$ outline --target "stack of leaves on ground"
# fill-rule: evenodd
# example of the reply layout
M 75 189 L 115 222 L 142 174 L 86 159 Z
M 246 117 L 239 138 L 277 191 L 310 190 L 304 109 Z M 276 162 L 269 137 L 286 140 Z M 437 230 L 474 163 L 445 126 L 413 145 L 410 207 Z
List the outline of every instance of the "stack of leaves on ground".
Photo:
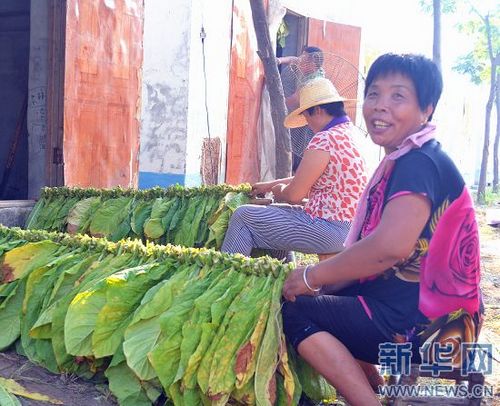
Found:
M 107 379 L 111 390 L 122 405 L 151 405 L 164 395 L 175 405 L 224 405 L 228 402 L 251 405 L 296 405 L 302 391 L 317 401 L 334 396 L 333 390 L 287 347 L 283 334 L 280 307 L 282 285 L 290 267 L 268 257 L 254 258 L 225 254 L 212 250 L 148 244 L 130 240 L 116 243 L 97 238 L 0 227 L 0 350 L 15 344 L 18 352 L 54 372 L 67 372 L 90 378 Z
M 65 231 L 71 234 L 80 233 L 115 241 L 128 237 L 157 242 L 162 244 L 169 243 L 191 247 L 206 247 L 220 249 L 231 215 L 238 206 L 248 202 L 249 198 L 250 185 L 244 184 L 239 186 L 221 185 L 187 188 L 177 185 L 165 189 L 157 188 L 145 190 L 123 189 L 109 189 L 47 188 L 42 190 L 41 197 L 35 206 L 27 222 L 27 228 L 51 231 Z

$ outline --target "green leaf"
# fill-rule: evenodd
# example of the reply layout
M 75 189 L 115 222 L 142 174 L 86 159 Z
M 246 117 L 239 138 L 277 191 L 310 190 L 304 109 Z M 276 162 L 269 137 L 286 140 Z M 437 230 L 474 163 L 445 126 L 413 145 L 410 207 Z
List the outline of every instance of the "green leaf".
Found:
M 0 334 L 0 351 L 7 348 L 16 341 L 20 334 L 20 320 L 22 304 L 24 296 L 25 285 L 25 281 L 20 281 L 16 282 L 12 282 L 17 284 L 16 290 L 3 302 L 0 311 L 0 330 L 3 334 Z
M 99 312 L 106 302 L 105 286 L 101 284 L 89 289 L 81 292 L 77 294 L 70 304 L 67 313 L 64 328 L 65 343 L 68 354 L 77 356 L 93 356 L 92 345 L 92 336 Z
M 0 268 L 0 282 L 6 283 L 23 278 L 28 275 L 31 271 L 39 266 L 46 264 L 53 257 L 60 246 L 52 241 L 40 241 L 42 242 L 30 243 L 17 247 L 11 250 L 4 255 Z
M 209 236 L 205 246 L 210 247 L 219 250 L 221 247 L 229 224 L 229 220 L 231 216 L 231 210 L 226 208 L 219 214 L 219 215 L 213 224 L 209 226 Z
M 258 355 L 255 373 L 255 391 L 257 404 L 262 405 L 272 405 L 271 400 L 270 392 L 274 386 L 272 381 L 275 379 L 275 372 L 277 368 L 279 347 L 280 343 L 280 336 L 279 327 L 274 318 L 281 317 L 280 312 L 280 304 L 283 280 L 278 278 L 274 284 L 272 294 L 271 304 L 266 328 Z
M 110 390 L 118 400 L 121 406 L 149 406 L 157 399 L 149 394 L 154 392 L 149 390 L 149 385 L 145 382 L 141 382 L 131 369 L 127 365 L 125 361 L 125 357 L 122 350 L 120 349 L 114 356 L 110 365 L 105 372 L 105 376 L 108 378 Z M 160 392 L 156 391 L 156 397 L 159 397 Z
M 99 255 L 97 254 L 92 254 L 76 264 L 68 267 L 61 271 L 58 276 L 51 293 L 48 297 L 49 301 L 49 305 L 43 309 L 39 317 L 31 329 L 29 334 L 34 338 L 38 338 L 42 339 L 47 338 L 52 338 L 52 320 L 55 309 L 63 298 L 70 293 L 81 274 L 85 271 L 95 262 Z
M 89 371 L 86 365 L 79 365 L 74 362 L 74 358 L 70 356 L 66 348 L 65 341 L 65 322 L 69 306 L 72 301 L 78 293 L 89 289 L 111 274 L 129 266 L 137 265 L 136 260 L 129 254 L 123 254 L 117 257 L 113 253 L 100 260 L 97 260 L 85 269 L 83 274 L 79 278 L 79 283 L 69 293 L 62 297 L 55 307 L 52 316 L 52 344 L 59 368 L 63 371 L 85 373 Z M 94 374 L 86 374 L 90 377 Z
M 174 240 L 175 244 L 190 247 L 194 246 L 196 236 L 198 231 L 198 227 L 204 212 L 204 208 L 206 204 L 206 199 L 202 196 L 195 196 L 197 197 L 190 198 L 188 202 L 188 207 L 183 217 L 179 228 L 175 235 Z
M 171 268 L 171 262 L 161 263 L 143 265 L 121 271 L 110 276 L 105 280 L 106 288 L 106 303 L 99 312 L 92 337 L 92 346 L 94 354 L 97 358 L 113 355 L 122 342 L 125 329 L 131 321 L 133 313 L 147 290 L 158 283 L 158 282 Z
M 129 366 L 137 375 L 141 380 L 150 380 L 157 376 L 148 359 L 147 355 L 157 344 L 162 334 L 159 321 L 160 315 L 171 307 L 175 297 L 186 288 L 192 269 L 188 265 L 181 269 L 169 279 L 161 282 L 149 290 L 144 296 L 139 307 L 135 311 L 132 321 L 126 329 L 124 337 L 123 349 Z
M 172 306 L 161 315 L 159 320 L 161 328 L 161 334 L 164 339 L 160 340 L 148 355 L 148 357 L 155 370 L 162 385 L 168 391 L 175 378 L 181 357 L 182 327 L 192 314 L 194 301 L 210 286 L 214 273 L 211 273 L 205 277 L 190 278 L 188 288 L 175 297 Z
M 163 223 L 163 219 L 168 213 L 175 201 L 161 198 L 159 198 L 154 201 L 151 212 L 151 216 L 144 224 L 144 233 L 147 238 L 152 239 L 157 239 L 161 237 L 166 231 Z
M 76 197 L 72 197 L 65 200 L 58 210 L 53 212 L 50 223 L 45 225 L 44 229 L 48 230 L 63 231 L 67 222 L 68 213 L 80 199 Z
M 224 199 L 224 204 L 233 212 L 240 206 L 249 202 L 249 196 L 245 193 L 240 193 L 231 192 L 227 193 Z
M 71 267 L 81 262 L 83 256 L 70 251 L 64 254 L 61 254 L 51 262 L 34 270 L 28 277 L 26 283 L 26 289 L 23 307 L 23 314 L 21 320 L 21 342 L 26 356 L 33 362 L 44 365 L 48 369 L 53 372 L 57 372 L 57 365 L 53 351 L 51 342 L 47 339 L 34 339 L 30 332 L 42 312 L 50 303 L 50 296 L 47 292 L 51 292 L 56 282 L 61 271 L 67 267 Z
M 147 219 L 150 218 L 154 201 L 150 200 L 144 201 L 137 201 L 132 213 L 131 224 L 132 231 L 139 236 L 143 237 L 144 233 L 144 224 Z
M 97 237 L 105 237 L 112 241 L 117 241 L 127 236 L 131 230 L 130 221 L 133 198 L 127 197 L 118 197 L 120 198 L 110 199 L 104 202 L 99 208 L 93 217 L 90 226 L 90 235 Z
M 27 219 L 26 224 L 26 228 L 29 229 L 39 229 L 40 219 L 41 215 L 45 209 L 46 205 L 50 204 L 49 203 L 49 199 L 42 197 L 37 202 L 30 213 Z
M 3 385 L 0 384 L 0 405 L 3 406 L 21 406 L 21 405 L 20 401 L 16 397 L 6 390 Z
M 90 227 L 91 218 L 94 214 L 101 203 L 100 197 L 91 197 L 79 201 L 71 208 L 68 214 L 67 223 L 67 232 L 71 234 L 80 233 L 86 233 L 88 230 L 89 225 Z

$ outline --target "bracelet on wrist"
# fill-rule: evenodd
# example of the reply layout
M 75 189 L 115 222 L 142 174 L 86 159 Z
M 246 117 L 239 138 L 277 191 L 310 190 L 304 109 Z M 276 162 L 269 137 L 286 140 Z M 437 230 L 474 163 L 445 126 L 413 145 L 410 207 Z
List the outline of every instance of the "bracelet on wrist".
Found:
M 303 279 L 304 283 L 308 289 L 312 292 L 316 293 L 320 291 L 321 289 L 321 287 L 316 288 L 312 288 L 307 279 L 307 274 L 311 266 L 312 265 L 307 265 L 304 270 L 303 273 Z

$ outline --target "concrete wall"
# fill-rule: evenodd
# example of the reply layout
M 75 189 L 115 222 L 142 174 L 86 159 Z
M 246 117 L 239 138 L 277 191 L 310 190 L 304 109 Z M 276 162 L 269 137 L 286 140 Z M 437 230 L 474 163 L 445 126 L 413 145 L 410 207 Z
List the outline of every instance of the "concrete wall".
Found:
M 201 27 L 205 28 L 206 35 L 205 46 L 208 106 L 211 136 L 220 138 L 222 147 L 221 167 L 219 171 L 219 180 L 224 181 L 229 81 L 232 0 L 218 0 L 216 8 L 211 0 L 168 0 L 148 0 L 145 4 L 143 83 L 139 169 L 139 188 L 166 186 L 177 183 L 189 186 L 199 185 L 201 181 L 200 169 L 203 138 L 208 137 L 205 101 L 205 80 L 203 72 L 202 42 L 200 37 Z
M 37 198 L 42 187 L 46 185 L 45 172 L 47 132 L 47 94 L 48 72 L 48 44 L 49 32 L 48 0 L 31 0 L 30 58 L 29 65 L 29 79 L 28 92 L 29 96 L 27 125 L 29 136 L 28 198 Z
M 139 166 L 139 188 L 147 188 L 157 185 L 166 186 L 177 182 L 183 184 L 185 179 L 187 130 L 189 58 L 191 9 L 191 2 L 183 0 L 148 0 L 145 4 L 144 31 L 144 50 L 141 131 Z
M 13 201 L 0 201 L 0 224 L 9 227 L 25 227 L 26 221 L 30 213 L 34 206 L 35 202 L 32 200 L 24 200 L 22 201 L 17 200 Z
M 203 52 L 200 34 L 203 25 L 206 34 L 205 47 L 206 76 L 208 113 L 211 138 L 220 138 L 222 151 L 219 172 L 219 182 L 224 181 L 225 169 L 227 121 L 228 108 L 231 34 L 232 0 L 218 0 L 215 8 L 213 0 L 194 0 L 192 9 L 191 22 L 191 32 L 189 82 L 188 130 L 185 186 L 197 186 L 201 184 L 200 168 L 203 138 L 208 138 L 207 119 L 207 110 L 205 106 L 205 79 L 203 71 Z
M 30 0 L 1 0 L 0 5 L 0 182 L 3 176 L 9 154 L 10 147 L 14 138 L 16 126 L 27 91 L 28 81 L 29 31 L 30 20 L 29 16 Z M 18 145 L 14 163 L 4 192 L 0 199 L 25 199 L 27 195 L 28 145 L 26 130 L 24 125 Z

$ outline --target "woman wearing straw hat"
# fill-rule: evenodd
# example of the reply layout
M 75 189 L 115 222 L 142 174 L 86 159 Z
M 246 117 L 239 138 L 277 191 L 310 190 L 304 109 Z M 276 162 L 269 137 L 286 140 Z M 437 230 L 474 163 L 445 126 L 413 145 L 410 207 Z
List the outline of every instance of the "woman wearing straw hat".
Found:
M 245 205 L 238 208 L 232 216 L 221 251 L 232 253 L 240 253 L 249 256 L 253 249 L 273 250 L 272 255 L 283 259 L 289 251 L 323 254 L 341 251 L 352 220 L 354 216 L 357 203 L 366 182 L 364 163 L 351 137 L 352 124 L 344 110 L 344 100 L 330 81 L 320 77 L 307 82 L 300 90 L 300 106 L 286 117 L 285 126 L 292 128 L 308 125 L 316 134 L 309 143 L 295 175 L 289 178 L 253 184 L 253 195 L 257 196 L 272 192 L 277 203 L 268 206 L 252 205 Z M 306 198 L 305 206 L 301 206 Z

